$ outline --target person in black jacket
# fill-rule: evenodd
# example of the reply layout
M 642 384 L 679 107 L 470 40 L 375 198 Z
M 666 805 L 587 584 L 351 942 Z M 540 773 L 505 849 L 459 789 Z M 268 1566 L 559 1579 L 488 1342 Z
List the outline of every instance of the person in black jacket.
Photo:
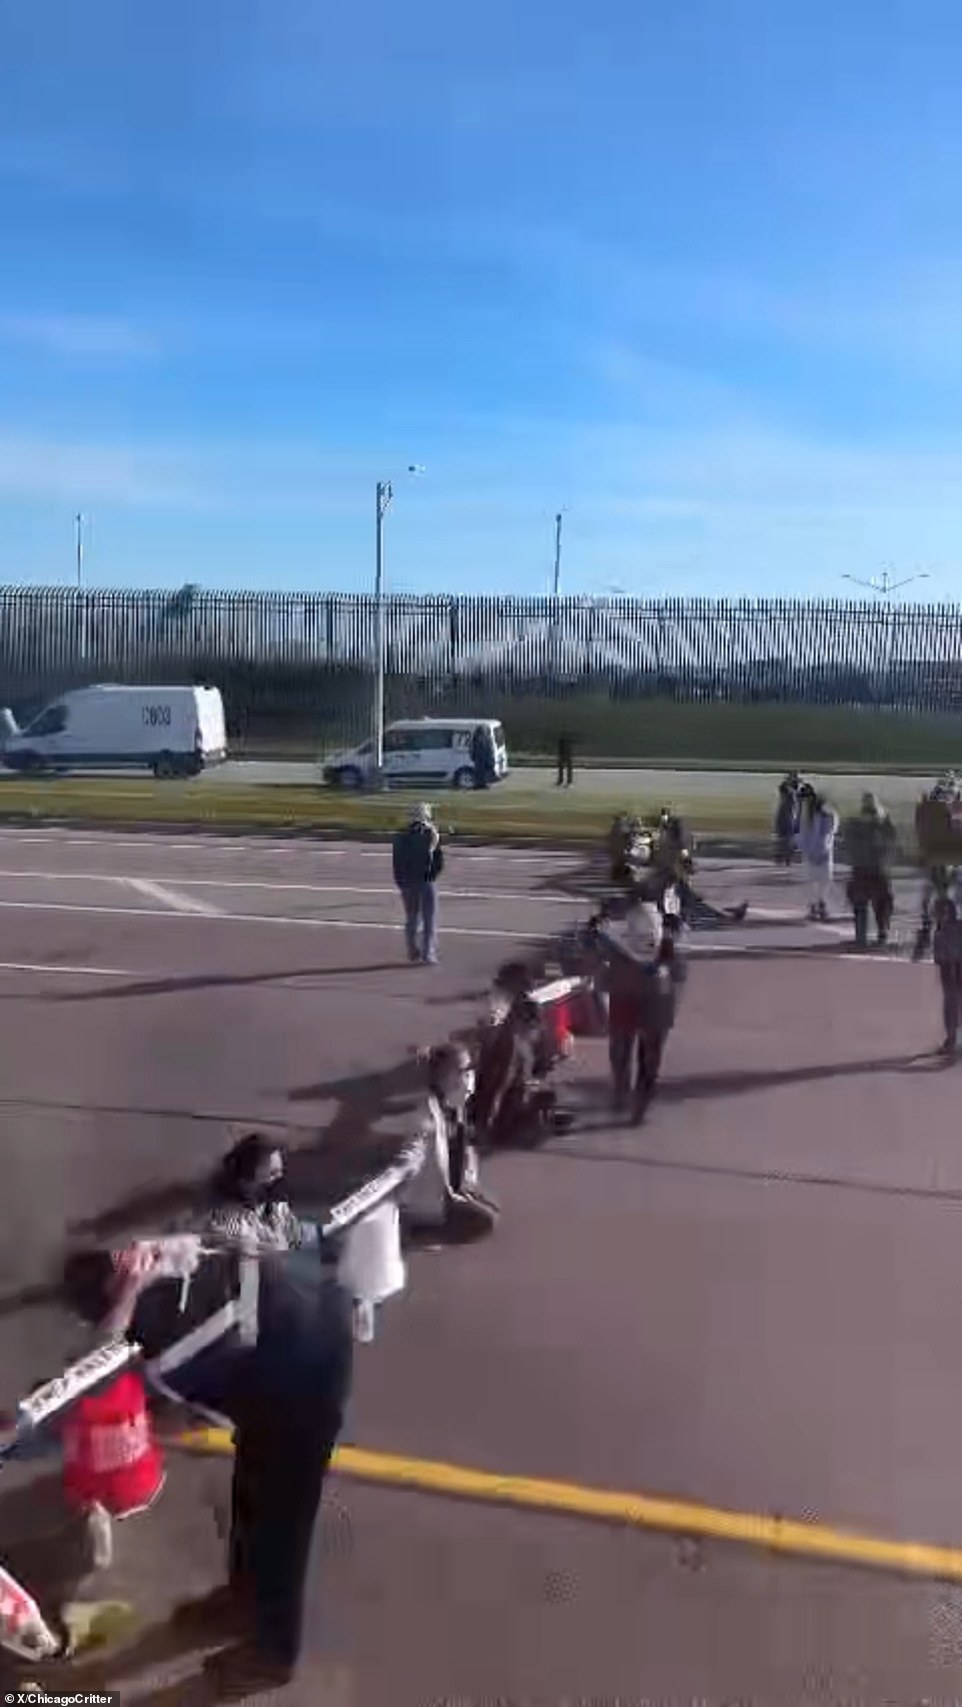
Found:
M 403 903 L 408 957 L 412 963 L 436 964 L 437 958 L 437 912 L 436 881 L 443 868 L 443 852 L 430 805 L 420 804 L 415 809 L 408 824 L 395 834 L 393 842 L 393 875 Z
M 311 1252 L 264 1252 L 248 1260 L 231 1253 L 201 1256 L 189 1273 L 148 1282 L 132 1303 L 123 1332 L 143 1349 L 146 1378 L 155 1389 L 207 1417 L 234 1425 L 235 1451 L 227 1583 L 200 1601 L 183 1604 L 176 1622 L 229 1645 L 213 1661 L 219 1687 L 251 1693 L 284 1686 L 292 1677 L 299 1659 L 313 1536 L 326 1473 L 342 1424 L 351 1386 L 353 1355 L 352 1300 Z M 109 1252 L 76 1252 L 64 1267 L 64 1295 L 77 1314 L 92 1325 L 102 1323 L 110 1310 L 115 1279 Z M 251 1268 L 256 1281 L 250 1301 L 245 1300 L 244 1266 Z

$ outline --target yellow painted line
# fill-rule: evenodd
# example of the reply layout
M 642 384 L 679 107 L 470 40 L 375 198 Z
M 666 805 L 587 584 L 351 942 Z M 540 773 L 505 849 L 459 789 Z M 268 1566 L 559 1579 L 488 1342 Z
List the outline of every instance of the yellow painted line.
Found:
M 457 1465 L 343 1446 L 336 1451 L 332 1464 L 334 1472 L 360 1480 L 413 1489 L 437 1495 L 551 1512 L 687 1536 L 711 1538 L 793 1556 L 834 1561 L 896 1573 L 962 1582 L 962 1548 L 886 1539 L 817 1523 L 731 1510 L 641 1494 L 614 1491 L 577 1484 L 487 1472 Z M 233 1449 L 230 1431 L 208 1427 L 179 1436 L 176 1443 L 189 1451 L 229 1454 Z

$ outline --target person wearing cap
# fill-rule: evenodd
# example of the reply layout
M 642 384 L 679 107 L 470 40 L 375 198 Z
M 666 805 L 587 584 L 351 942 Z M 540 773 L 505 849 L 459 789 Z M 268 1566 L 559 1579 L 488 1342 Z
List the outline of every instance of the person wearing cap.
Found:
M 407 824 L 395 833 L 392 848 L 394 880 L 401 896 L 404 912 L 404 925 L 408 956 L 412 963 L 435 964 L 437 959 L 437 907 L 436 882 L 443 868 L 443 851 L 430 805 L 422 803 L 414 809 Z
M 846 823 L 842 836 L 851 867 L 846 894 L 853 909 L 856 947 L 863 950 L 867 945 L 869 909 L 874 913 L 879 947 L 887 943 L 894 906 L 890 869 L 895 849 L 896 833 L 891 819 L 882 807 L 877 796 L 871 791 L 863 793 L 860 812 Z

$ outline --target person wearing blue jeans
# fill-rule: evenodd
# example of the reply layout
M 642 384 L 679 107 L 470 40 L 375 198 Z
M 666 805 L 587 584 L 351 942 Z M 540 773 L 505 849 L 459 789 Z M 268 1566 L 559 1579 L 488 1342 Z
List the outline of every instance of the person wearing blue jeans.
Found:
M 415 808 L 408 823 L 394 835 L 392 848 L 394 880 L 402 900 L 404 911 L 404 925 L 408 956 L 412 963 L 435 964 L 437 959 L 437 906 L 436 883 L 443 867 L 443 852 L 430 805 L 422 803 Z

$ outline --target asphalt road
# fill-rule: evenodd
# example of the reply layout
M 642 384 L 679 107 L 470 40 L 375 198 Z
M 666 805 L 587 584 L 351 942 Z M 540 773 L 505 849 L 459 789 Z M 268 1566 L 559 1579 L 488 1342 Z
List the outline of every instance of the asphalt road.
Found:
M 706 799 L 730 798 L 774 806 L 776 791 L 784 773 L 720 770 L 611 769 L 578 770 L 574 786 L 578 795 L 620 796 L 626 801 L 653 800 L 693 806 Z M 856 805 L 865 789 L 879 792 L 889 809 L 905 812 L 914 806 L 922 792 L 932 786 L 933 776 L 842 776 L 812 773 L 809 779 L 840 807 Z M 318 767 L 304 762 L 258 761 L 232 761 L 203 775 L 197 786 L 301 784 L 318 781 Z M 499 798 L 511 793 L 556 792 L 556 774 L 552 769 L 518 768 L 494 791 Z M 431 785 L 423 785 L 430 798 Z
M 603 1044 L 584 1044 L 567 1080 L 577 1127 L 546 1151 L 486 1164 L 505 1213 L 491 1242 L 413 1258 L 408 1294 L 386 1309 L 378 1340 L 360 1356 L 349 1441 L 391 1453 L 805 1518 L 902 1540 L 962 1542 L 962 1490 L 954 1461 L 962 1386 L 956 1357 L 962 1176 L 957 1074 L 930 1055 L 939 1034 L 935 973 L 898 955 L 857 959 L 845 953 L 846 925 L 808 926 L 798 880 L 758 866 L 719 866 L 704 875 L 708 892 L 753 901 L 747 925 L 696 937 L 691 985 L 667 1056 L 663 1094 L 641 1132 L 612 1127 L 605 1111 Z M 68 1228 L 133 1229 L 172 1214 L 185 1181 L 200 1178 L 242 1123 L 265 1122 L 288 1134 L 301 1189 L 322 1195 L 365 1152 L 365 1133 L 395 1135 L 410 1124 L 411 1050 L 472 1019 L 490 975 L 521 935 L 549 933 L 580 909 L 566 860 L 480 850 L 452 854 L 444 886 L 441 967 L 404 964 L 385 849 L 36 831 L 0 833 L 0 1041 L 5 1138 L 0 1253 L 0 1351 L 8 1399 L 56 1366 L 71 1337 L 54 1310 L 23 1295 L 50 1277 Z M 418 1707 L 457 1699 L 762 1701 L 951 1699 L 962 1649 L 962 1601 L 955 1590 L 711 1547 L 693 1554 L 670 1538 L 336 1482 L 329 1502 L 311 1669 L 291 1699 L 363 1707 Z M 224 1502 L 225 1465 L 176 1461 L 162 1507 L 125 1541 L 132 1578 L 153 1609 L 217 1572 L 220 1548 L 212 1510 Z M 0 1500 L 0 1552 L 16 1539 L 15 1507 Z

